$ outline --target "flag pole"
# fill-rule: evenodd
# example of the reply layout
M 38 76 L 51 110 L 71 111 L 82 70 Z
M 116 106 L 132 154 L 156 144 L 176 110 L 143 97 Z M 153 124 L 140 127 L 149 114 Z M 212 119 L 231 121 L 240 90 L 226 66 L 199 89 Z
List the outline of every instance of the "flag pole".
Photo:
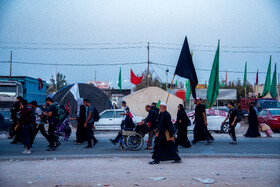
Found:
M 175 73 L 174 75 L 169 89 L 168 97 L 167 95 L 166 105 L 168 102 L 169 96 L 171 91 L 172 85 L 175 77 Z

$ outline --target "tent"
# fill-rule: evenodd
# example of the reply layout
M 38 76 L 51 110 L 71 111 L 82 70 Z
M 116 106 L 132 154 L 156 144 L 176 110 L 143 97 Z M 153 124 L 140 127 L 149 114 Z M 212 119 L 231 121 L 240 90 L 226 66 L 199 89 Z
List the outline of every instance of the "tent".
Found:
M 78 83 L 80 97 L 85 99 L 89 99 L 90 103 L 99 111 L 99 113 L 107 109 L 111 109 L 111 101 L 103 91 L 91 84 Z M 70 109 L 70 113 L 72 117 L 75 117 L 77 109 L 77 103 L 72 94 L 69 90 L 73 85 L 74 84 L 71 84 L 59 90 L 53 97 L 54 101 L 56 101 L 61 105 L 66 106 L 69 101 Z
M 132 113 L 133 113 L 138 116 L 145 117 L 146 117 L 148 113 L 146 112 L 145 107 L 148 104 L 152 104 L 150 103 L 155 102 L 157 103 L 159 99 L 163 102 L 165 102 L 167 98 L 168 92 L 158 87 L 147 87 L 131 94 L 123 98 L 124 102 L 125 100 L 130 109 Z M 172 118 L 176 118 L 177 113 L 179 104 L 183 104 L 183 100 L 176 96 L 172 94 L 170 94 L 169 99 L 167 105 L 167 111 L 171 114 Z

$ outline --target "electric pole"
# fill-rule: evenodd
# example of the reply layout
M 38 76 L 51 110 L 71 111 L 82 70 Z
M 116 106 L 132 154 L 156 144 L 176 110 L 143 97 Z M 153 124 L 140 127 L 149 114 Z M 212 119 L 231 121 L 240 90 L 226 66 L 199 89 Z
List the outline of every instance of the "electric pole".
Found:
M 95 85 L 96 83 L 96 70 L 95 72 Z
M 11 49 L 10 58 L 10 76 L 12 76 L 12 51 Z
M 147 74 L 147 87 L 149 87 L 149 63 L 150 65 L 149 56 L 149 41 L 148 44 L 147 48 L 148 52 L 148 61 Z
M 169 69 L 167 67 L 166 72 L 166 91 L 168 91 L 168 75 Z

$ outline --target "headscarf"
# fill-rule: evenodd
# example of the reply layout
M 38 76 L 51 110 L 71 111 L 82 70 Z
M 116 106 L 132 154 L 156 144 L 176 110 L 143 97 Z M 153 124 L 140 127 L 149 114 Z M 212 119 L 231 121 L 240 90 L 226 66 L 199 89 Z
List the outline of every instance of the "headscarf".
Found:
M 185 110 L 183 105 L 181 104 L 180 104 L 177 106 L 181 109 L 179 109 L 177 115 L 177 119 L 179 119 L 184 112 Z
M 80 106 L 83 105 L 83 100 L 85 99 L 81 98 L 78 98 L 77 101 L 77 117 L 81 116 L 80 115 Z

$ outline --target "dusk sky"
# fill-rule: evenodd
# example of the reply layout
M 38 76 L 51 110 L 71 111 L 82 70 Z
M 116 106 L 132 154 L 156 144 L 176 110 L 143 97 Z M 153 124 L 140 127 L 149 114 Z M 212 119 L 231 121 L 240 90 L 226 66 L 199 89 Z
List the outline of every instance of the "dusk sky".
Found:
M 141 74 L 147 66 L 147 42 L 150 42 L 150 61 L 154 63 L 176 66 L 185 35 L 188 37 L 189 44 L 194 56 L 194 62 L 200 84 L 208 80 L 219 38 L 221 46 L 220 61 L 220 80 L 225 79 L 225 71 L 228 70 L 228 80 L 243 79 L 244 64 L 248 61 L 248 81 L 255 84 L 256 70 L 259 69 L 259 83 L 264 83 L 270 54 L 272 57 L 272 74 L 274 70 L 274 64 L 278 63 L 277 72 L 280 73 L 280 0 L 192 0 L 178 0 L 174 1 L 160 0 L 144 0 L 140 1 L 128 0 L 105 0 L 101 1 L 91 0 L 0 0 L 0 75 L 9 75 L 9 67 L 10 51 L 13 51 L 13 76 L 23 75 L 49 80 L 55 70 L 55 65 L 41 65 L 45 64 L 57 64 L 57 71 L 66 75 L 67 83 L 84 82 L 94 79 L 94 72 L 97 71 L 97 81 L 112 81 L 112 86 L 116 88 L 120 66 L 122 70 L 123 88 L 131 88 L 129 81 L 131 67 L 136 74 Z M 162 81 L 166 81 L 165 66 L 152 64 L 151 68 L 154 76 L 159 76 Z M 62 64 L 122 64 L 122 62 L 129 65 L 93 66 L 66 66 Z M 169 82 L 171 81 L 175 68 L 170 66 Z M 146 64 L 133 64 L 141 61 Z M 185 82 L 184 78 L 179 78 L 179 81 Z

